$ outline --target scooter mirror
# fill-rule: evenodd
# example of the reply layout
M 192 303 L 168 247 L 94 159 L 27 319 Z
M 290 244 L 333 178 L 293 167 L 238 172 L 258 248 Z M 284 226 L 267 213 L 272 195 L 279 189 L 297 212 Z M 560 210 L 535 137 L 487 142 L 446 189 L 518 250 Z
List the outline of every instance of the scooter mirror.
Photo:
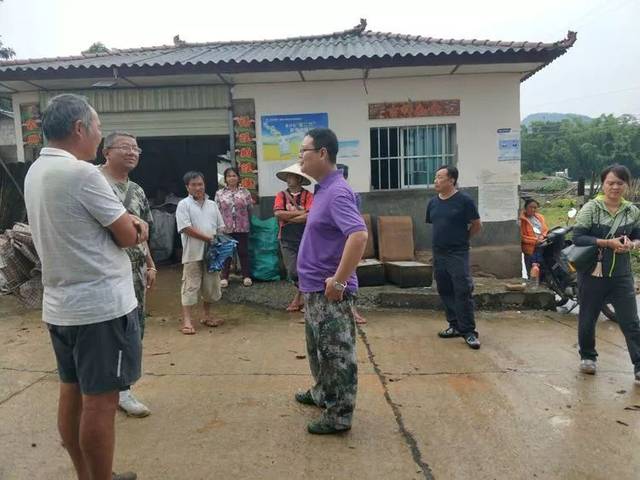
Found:
M 578 212 L 577 211 L 575 208 L 573 208 L 569 210 L 567 214 L 568 218 L 571 219 L 575 218 Z

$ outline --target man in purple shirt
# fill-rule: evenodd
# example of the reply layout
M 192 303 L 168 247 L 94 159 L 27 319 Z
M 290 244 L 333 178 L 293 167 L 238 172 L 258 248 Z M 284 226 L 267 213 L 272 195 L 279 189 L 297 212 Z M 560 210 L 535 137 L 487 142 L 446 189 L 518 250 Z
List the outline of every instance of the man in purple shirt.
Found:
M 355 350 L 356 330 L 352 308 L 358 286 L 355 270 L 364 252 L 368 236 L 366 227 L 358 209 L 356 196 L 343 177 L 342 172 L 336 168 L 338 141 L 334 132 L 323 127 L 308 132 L 300 147 L 300 163 L 302 172 L 314 178 L 317 182 L 314 198 L 314 204 L 309 213 L 298 256 L 297 266 L 300 290 L 305 297 L 305 318 L 307 350 L 311 372 L 316 384 L 307 391 L 296 393 L 295 398 L 300 403 L 326 408 L 319 418 L 308 425 L 308 432 L 316 434 L 330 434 L 349 430 L 351 426 L 357 390 L 357 366 Z

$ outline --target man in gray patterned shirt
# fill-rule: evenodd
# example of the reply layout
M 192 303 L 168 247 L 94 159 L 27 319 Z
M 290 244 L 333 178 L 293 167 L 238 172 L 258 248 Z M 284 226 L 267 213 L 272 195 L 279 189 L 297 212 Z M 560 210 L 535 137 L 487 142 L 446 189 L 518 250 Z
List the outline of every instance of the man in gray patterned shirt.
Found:
M 149 204 L 143 189 L 136 183 L 129 179 L 129 173 L 138 166 L 141 151 L 134 136 L 125 132 L 113 132 L 105 138 L 103 152 L 106 162 L 100 169 L 116 195 L 128 212 L 142 219 L 151 226 L 153 220 Z M 145 242 L 129 248 L 125 250 L 131 262 L 134 289 L 138 305 L 138 317 L 140 324 L 141 337 L 144 337 L 144 316 L 145 290 L 152 287 L 155 281 L 157 271 L 147 243 Z M 119 401 L 119 406 L 128 416 L 137 417 L 146 417 L 151 413 L 148 407 L 136 399 L 129 388 L 120 392 Z

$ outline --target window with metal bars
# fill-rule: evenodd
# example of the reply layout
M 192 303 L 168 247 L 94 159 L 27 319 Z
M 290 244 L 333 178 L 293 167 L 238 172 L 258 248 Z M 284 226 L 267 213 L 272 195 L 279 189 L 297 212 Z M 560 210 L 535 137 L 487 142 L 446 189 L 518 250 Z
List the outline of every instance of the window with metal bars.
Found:
M 378 127 L 370 129 L 371 161 L 371 172 L 372 186 L 373 190 L 398 189 L 408 187 L 432 185 L 436 170 L 439 166 L 447 164 L 455 164 L 456 149 L 455 124 L 438 125 L 402 127 Z

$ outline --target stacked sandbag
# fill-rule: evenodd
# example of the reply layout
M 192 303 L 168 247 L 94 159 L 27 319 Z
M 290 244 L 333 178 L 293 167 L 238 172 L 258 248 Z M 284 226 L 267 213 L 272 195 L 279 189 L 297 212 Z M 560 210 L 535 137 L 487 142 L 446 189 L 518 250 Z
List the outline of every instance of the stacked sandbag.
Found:
M 29 226 L 22 223 L 16 223 L 13 228 L 5 231 L 0 237 L 0 294 L 15 294 L 19 300 L 30 308 L 41 308 L 43 290 L 41 276 L 41 264 L 34 246 Z

